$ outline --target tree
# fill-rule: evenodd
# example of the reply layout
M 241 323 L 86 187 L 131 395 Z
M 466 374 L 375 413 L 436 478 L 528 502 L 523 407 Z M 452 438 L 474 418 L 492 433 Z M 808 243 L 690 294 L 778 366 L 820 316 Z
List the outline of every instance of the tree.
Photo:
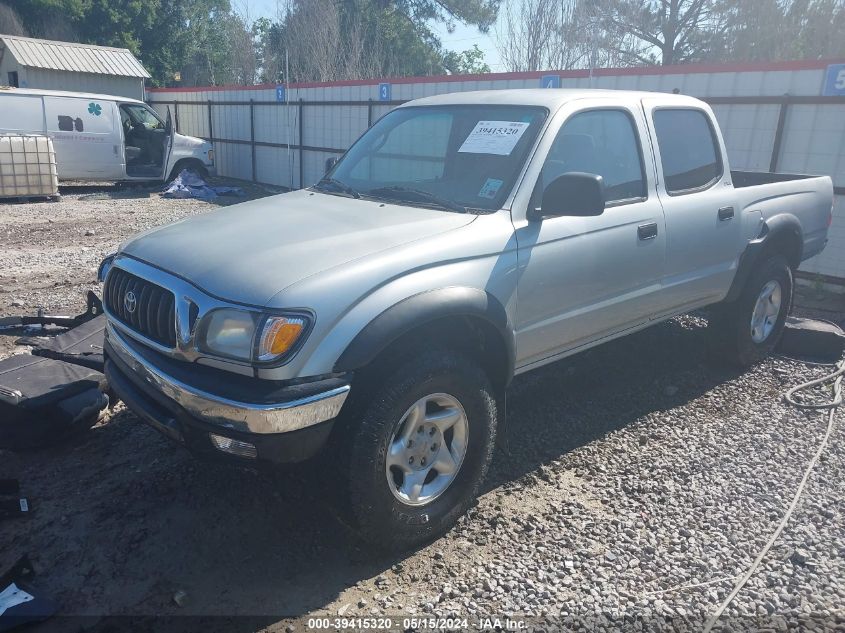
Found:
M 475 43 L 473 47 L 462 52 L 448 51 L 444 56 L 444 65 L 451 74 L 482 74 L 490 72 L 490 67 L 484 60 L 484 54 Z
M 841 35 L 845 26 L 845 0 L 719 0 L 716 11 L 720 14 L 723 25 L 723 45 L 721 50 L 713 49 L 712 54 L 725 61 L 770 61 L 774 60 L 835 58 L 845 55 L 845 39 Z
M 20 18 L 13 8 L 5 4 L 0 4 L 0 33 L 9 35 L 26 36 L 29 35 L 22 23 Z
M 377 6 L 383 10 L 392 9 L 405 15 L 417 25 L 421 25 L 430 20 L 444 22 L 449 26 L 453 26 L 455 21 L 477 26 L 482 32 L 487 32 L 496 20 L 501 0 L 378 0 Z
M 717 15 L 714 10 L 714 0 L 597 0 L 596 5 L 603 15 L 604 28 L 612 35 L 610 41 L 617 41 L 621 44 L 615 47 L 617 54 L 628 64 L 660 64 L 667 65 L 700 61 L 709 57 L 719 32 Z
M 284 80 L 285 54 L 289 68 L 289 81 L 327 81 L 385 76 L 429 75 L 468 69 L 475 72 L 490 70 L 483 62 L 483 53 L 472 49 L 459 54 L 445 51 L 430 27 L 432 21 L 445 22 L 450 29 L 456 20 L 474 24 L 481 29 L 489 28 L 498 7 L 498 0 L 304 0 L 288 0 L 279 21 L 268 28 L 262 27 L 258 56 L 262 59 L 263 78 L 269 81 Z
M 845 56 L 845 0 L 794 0 L 787 3 L 786 17 L 791 37 L 785 38 L 792 44 L 788 50 L 788 56 L 797 59 L 837 58 Z
M 524 0 L 507 5 L 496 30 L 497 46 L 505 66 L 512 71 L 533 71 L 545 69 L 564 69 L 621 65 L 629 63 L 626 55 L 620 53 L 631 50 L 635 39 L 632 35 L 608 29 L 602 8 L 592 3 L 569 0 Z
M 283 10 L 275 23 L 267 18 L 251 21 L 246 0 L 234 0 L 238 10 L 233 10 L 229 0 L 14 0 L 19 19 L 14 23 L 10 10 L 2 13 L 10 31 L 25 31 L 37 37 L 129 48 L 152 74 L 152 85 L 171 85 L 178 71 L 183 85 L 238 83 L 248 85 L 260 80 L 335 80 L 388 75 L 411 75 L 488 70 L 479 50 L 456 53 L 446 52 L 430 27 L 432 22 L 445 23 L 450 30 L 458 20 L 486 31 L 495 19 L 500 0 L 282 0 Z M 290 77 L 284 77 L 286 50 L 289 57 Z M 0 0 L 1 8 L 10 0 Z

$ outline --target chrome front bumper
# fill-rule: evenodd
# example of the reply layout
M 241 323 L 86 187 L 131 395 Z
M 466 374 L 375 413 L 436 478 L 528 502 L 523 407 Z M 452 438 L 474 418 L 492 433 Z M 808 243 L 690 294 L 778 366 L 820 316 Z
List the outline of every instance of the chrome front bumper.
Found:
M 110 350 L 141 380 L 175 402 L 193 416 L 208 423 L 236 431 L 263 434 L 285 433 L 302 429 L 337 417 L 350 391 L 350 385 L 345 385 L 300 399 L 277 403 L 262 404 L 234 401 L 197 389 L 170 376 L 154 366 L 134 351 L 124 335 L 108 322 L 107 333 Z

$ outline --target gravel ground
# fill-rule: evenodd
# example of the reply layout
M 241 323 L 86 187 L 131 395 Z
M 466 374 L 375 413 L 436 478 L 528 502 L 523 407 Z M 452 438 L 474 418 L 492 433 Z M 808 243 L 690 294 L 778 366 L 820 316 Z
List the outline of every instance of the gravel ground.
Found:
M 332 517 L 307 466 L 260 474 L 197 461 L 146 427 L 120 405 L 92 431 L 63 445 L 31 452 L 0 451 L 0 476 L 18 476 L 34 510 L 29 521 L 0 521 L 0 572 L 22 553 L 29 553 L 39 573 L 37 584 L 76 619 L 52 619 L 35 630 L 117 630 L 105 615 L 160 616 L 258 616 L 254 618 L 146 621 L 149 630 L 307 630 L 309 616 L 354 617 L 388 615 L 399 630 L 404 616 L 458 616 L 474 629 L 480 618 L 512 616 L 539 628 L 589 629 L 699 627 L 725 597 L 777 527 L 826 428 L 825 415 L 784 405 L 781 394 L 790 386 L 826 372 L 824 368 L 773 358 L 740 375 L 706 363 L 704 319 L 688 315 L 517 378 L 508 395 L 508 424 L 479 504 L 446 537 L 405 556 L 387 556 L 364 548 Z M 75 312 L 100 258 L 135 231 L 210 209 L 206 202 L 164 200 L 142 189 L 137 197 L 95 190 L 65 195 L 59 204 L 0 205 L 0 316 L 22 311 L 13 303 Z M 830 629 L 845 623 L 845 413 L 840 413 L 828 446 L 784 532 L 725 614 L 730 627 Z M 842 297 L 803 291 L 814 314 L 843 322 Z M 12 352 L 12 336 L 0 336 L 0 357 Z

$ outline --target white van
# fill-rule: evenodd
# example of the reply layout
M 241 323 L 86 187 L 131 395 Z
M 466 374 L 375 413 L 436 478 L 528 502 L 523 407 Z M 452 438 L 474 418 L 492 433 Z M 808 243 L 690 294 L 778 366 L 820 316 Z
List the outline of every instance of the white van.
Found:
M 38 133 L 51 136 L 55 148 L 59 180 L 101 181 L 162 180 L 176 175 L 184 168 L 190 168 L 205 176 L 214 173 L 214 155 L 211 143 L 202 139 L 178 134 L 172 124 L 169 109 L 165 122 L 155 111 L 142 101 L 116 96 L 46 90 L 9 88 L 3 87 L 0 91 L 0 134 Z

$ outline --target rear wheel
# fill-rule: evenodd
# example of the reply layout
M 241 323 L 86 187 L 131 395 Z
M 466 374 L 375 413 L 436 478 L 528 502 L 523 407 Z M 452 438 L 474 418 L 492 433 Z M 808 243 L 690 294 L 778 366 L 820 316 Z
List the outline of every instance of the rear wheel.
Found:
M 431 350 L 391 370 L 366 394 L 359 393 L 360 411 L 337 446 L 350 517 L 355 528 L 364 539 L 376 545 L 390 549 L 408 548 L 439 536 L 451 527 L 472 503 L 486 474 L 495 442 L 497 411 L 493 389 L 485 373 L 469 358 L 452 352 Z
M 793 278 L 791 270 L 784 256 L 776 255 L 765 259 L 751 275 L 739 298 L 734 302 L 716 307 L 711 315 L 709 331 L 711 350 L 716 358 L 744 367 L 754 364 L 772 352 L 781 336 L 786 318 L 791 308 L 793 292 Z

